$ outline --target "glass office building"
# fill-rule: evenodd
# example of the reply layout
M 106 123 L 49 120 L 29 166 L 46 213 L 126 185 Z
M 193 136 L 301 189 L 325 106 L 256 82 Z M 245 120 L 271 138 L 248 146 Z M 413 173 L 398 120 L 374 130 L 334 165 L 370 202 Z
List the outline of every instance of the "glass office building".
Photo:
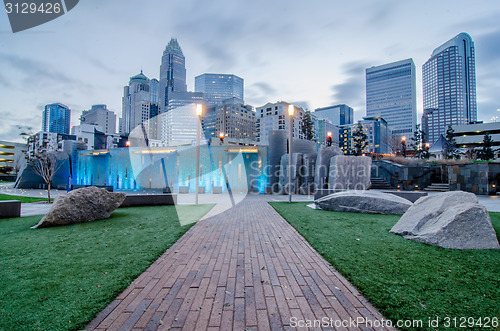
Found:
M 195 92 L 203 92 L 205 101 L 210 106 L 215 106 L 221 104 L 223 100 L 231 98 L 236 98 L 240 100 L 240 103 L 244 103 L 244 80 L 236 75 L 230 74 L 216 74 L 206 73 L 195 77 Z
M 415 65 L 412 59 L 406 59 L 400 61 L 372 67 L 366 69 L 366 113 L 367 117 L 381 117 L 386 120 L 390 128 L 390 133 L 394 136 L 412 136 L 416 125 L 416 70 Z
M 70 120 L 71 110 L 67 106 L 60 103 L 53 103 L 45 106 L 43 113 L 42 124 L 42 131 L 49 132 L 64 134 L 70 134 Z
M 474 44 L 470 36 L 465 33 L 461 33 L 434 50 L 430 59 L 422 66 L 423 96 L 423 106 L 422 127 L 426 135 L 426 140 L 431 144 L 438 140 L 441 134 L 446 134 L 447 126 L 454 125 L 470 124 L 477 121 L 476 81 L 475 74 L 475 57 Z
M 347 105 L 343 104 L 338 104 L 340 105 L 336 105 L 315 109 L 313 115 L 319 120 L 325 119 L 330 121 L 334 125 L 338 126 L 342 125 L 351 124 L 353 123 L 353 109 Z

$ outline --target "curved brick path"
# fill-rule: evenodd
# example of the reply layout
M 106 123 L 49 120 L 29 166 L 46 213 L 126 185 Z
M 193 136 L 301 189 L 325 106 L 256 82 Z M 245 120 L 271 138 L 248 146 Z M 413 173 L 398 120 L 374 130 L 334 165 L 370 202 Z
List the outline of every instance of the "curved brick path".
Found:
M 264 196 L 249 196 L 239 204 L 221 214 L 200 221 L 169 249 L 89 324 L 87 329 L 130 330 L 134 329 L 161 330 L 183 329 L 188 330 L 225 329 L 232 330 L 269 330 L 292 329 L 290 318 L 317 320 L 324 317 L 347 321 L 362 317 L 373 320 L 382 318 L 381 314 L 343 277 L 326 262 L 267 202 L 268 198 Z

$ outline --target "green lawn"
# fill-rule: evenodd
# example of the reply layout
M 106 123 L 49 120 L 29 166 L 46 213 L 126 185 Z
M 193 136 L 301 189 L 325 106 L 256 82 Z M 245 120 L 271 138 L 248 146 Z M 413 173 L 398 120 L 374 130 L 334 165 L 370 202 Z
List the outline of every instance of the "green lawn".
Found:
M 425 325 L 430 318 L 440 317 L 442 322 L 444 317 L 483 317 L 500 317 L 500 250 L 452 250 L 413 242 L 388 232 L 399 219 L 398 215 L 378 215 L 316 210 L 306 207 L 307 203 L 292 203 L 274 202 L 270 203 L 314 248 L 358 289 L 387 318 L 393 321 L 402 320 L 423 320 Z M 500 213 L 490 213 L 493 224 L 498 236 L 500 232 Z
M 15 183 L 11 181 L 8 181 L 0 180 L 0 183 Z
M 40 220 L 41 216 L 26 217 L 0 220 L 0 330 L 65 330 L 83 328 L 88 323 L 169 247 L 183 235 L 192 225 L 180 226 L 174 205 L 173 206 L 147 207 L 125 208 L 116 210 L 110 219 L 93 222 L 33 230 L 29 228 Z M 193 221 L 197 221 L 213 207 L 213 205 L 200 205 L 198 206 L 176 206 L 183 209 L 183 217 L 188 217 Z
M 12 195 L 0 194 L 0 200 L 19 200 L 23 203 L 27 203 L 43 201 L 48 201 L 48 199 L 47 197 L 43 198 L 33 197 L 20 196 Z M 54 200 L 52 199 L 51 199 L 52 201 Z

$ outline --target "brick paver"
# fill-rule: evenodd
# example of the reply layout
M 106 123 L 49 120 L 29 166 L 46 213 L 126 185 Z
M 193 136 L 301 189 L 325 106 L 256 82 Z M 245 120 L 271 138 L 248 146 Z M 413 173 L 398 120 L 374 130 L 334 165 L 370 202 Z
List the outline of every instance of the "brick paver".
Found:
M 302 320 L 320 320 L 324 318 L 347 321 L 362 318 L 381 321 L 382 316 L 349 282 L 328 264 L 267 202 L 267 198 L 263 196 L 250 196 L 234 207 L 218 215 L 201 220 L 157 260 L 87 326 L 88 330 L 178 330 L 294 330 L 292 317 Z M 359 327 L 335 328 L 341 330 L 365 330 L 372 329 L 359 324 Z

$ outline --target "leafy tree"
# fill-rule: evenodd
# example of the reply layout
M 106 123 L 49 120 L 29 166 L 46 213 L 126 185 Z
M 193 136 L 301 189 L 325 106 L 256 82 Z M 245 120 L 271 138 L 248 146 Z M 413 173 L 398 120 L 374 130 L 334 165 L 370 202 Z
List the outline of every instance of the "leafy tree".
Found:
M 364 131 L 363 126 L 359 122 L 356 128 L 353 132 L 352 135 L 353 145 L 353 149 L 352 153 L 357 156 L 359 156 L 363 154 L 364 150 L 368 145 L 368 137 L 366 133 Z
M 491 143 L 493 142 L 491 136 L 487 131 L 484 135 L 483 142 L 483 148 L 479 151 L 478 156 L 479 159 L 484 160 L 490 160 L 494 158 L 494 152 L 492 148 L 493 144 Z
M 424 131 L 420 129 L 420 124 L 417 124 L 415 128 L 413 137 L 410 138 L 411 142 L 410 145 L 411 149 L 415 152 L 415 157 L 420 158 L 425 158 L 428 154 L 428 153 L 423 147 L 423 145 L 425 141 L 425 133 Z
M 33 170 L 37 174 L 41 177 L 47 185 L 48 201 L 50 204 L 50 192 L 54 175 L 65 162 L 59 162 L 55 151 L 50 149 L 44 141 L 40 142 L 39 135 L 35 135 L 28 138 L 28 143 L 29 147 L 26 156 L 28 164 Z
M 446 133 L 446 139 L 448 143 L 448 144 L 445 149 L 445 158 L 448 159 L 457 159 L 457 161 L 460 157 L 460 153 L 458 149 L 456 141 L 454 137 L 454 129 L 450 126 L 448 126 Z
M 309 111 L 306 111 L 304 117 L 302 121 L 302 126 L 301 128 L 306 140 L 315 141 L 314 123 L 312 120 L 311 116 Z

